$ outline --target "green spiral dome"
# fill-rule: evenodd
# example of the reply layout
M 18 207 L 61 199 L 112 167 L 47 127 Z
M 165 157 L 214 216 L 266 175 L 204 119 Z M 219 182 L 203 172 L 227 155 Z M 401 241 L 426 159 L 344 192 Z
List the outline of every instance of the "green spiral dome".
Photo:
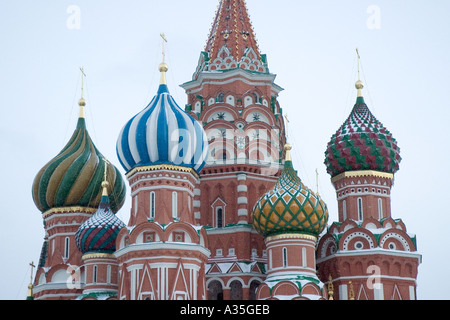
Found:
M 113 212 L 117 212 L 121 208 L 124 203 L 126 190 L 125 184 L 117 168 L 111 164 L 104 161 L 104 157 L 95 146 L 90 137 L 87 130 L 84 117 L 78 119 L 77 127 L 69 141 L 60 153 L 50 161 L 39 171 L 34 180 L 32 188 L 32 193 L 35 204 L 40 211 L 44 212 L 53 208 L 70 207 L 85 207 L 94 209 L 98 208 L 101 201 L 102 193 L 101 185 L 106 165 L 108 174 L 107 179 L 110 185 L 109 196 L 110 205 Z

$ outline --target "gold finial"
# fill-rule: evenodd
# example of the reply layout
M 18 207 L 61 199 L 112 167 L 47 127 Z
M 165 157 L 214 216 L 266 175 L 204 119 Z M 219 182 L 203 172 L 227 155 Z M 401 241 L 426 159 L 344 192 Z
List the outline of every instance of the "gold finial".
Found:
M 83 96 L 84 90 L 84 79 L 86 76 L 85 72 L 83 67 L 80 67 L 80 70 L 82 74 L 81 77 L 82 77 L 81 88 L 81 97 L 78 103 L 80 107 L 79 117 L 82 118 L 84 118 L 85 117 L 84 112 L 84 108 L 86 104 L 86 102 Z
M 329 278 L 329 280 L 327 288 L 328 288 L 328 294 L 329 300 L 334 300 L 334 296 L 333 298 L 334 292 L 334 286 L 332 282 L 332 277 L 330 273 Z
M 32 262 L 29 264 L 31 267 L 30 278 L 30 282 L 28 286 L 28 290 L 27 297 L 28 299 L 32 299 L 33 297 L 33 287 L 34 289 L 33 280 L 33 268 L 35 267 L 34 262 Z
M 107 188 L 109 187 L 109 182 L 107 180 L 107 169 L 109 162 L 107 159 L 103 158 L 102 160 L 104 161 L 105 165 L 104 173 L 104 177 L 103 181 L 101 185 L 103 189 L 102 192 L 102 196 L 108 196 L 108 192 Z
M 292 160 L 291 156 L 290 151 L 292 148 L 292 146 L 288 143 L 286 143 L 284 147 L 286 153 L 285 156 L 285 161 L 292 161 Z
M 349 300 L 355 300 L 355 295 L 352 281 L 349 281 L 350 290 L 349 295 Z
M 360 56 L 358 48 L 356 48 L 357 57 L 358 71 L 358 79 L 355 85 L 355 86 L 357 90 L 357 97 L 362 97 L 362 90 L 364 87 L 364 83 L 361 81 L 360 76 Z
M 168 67 L 166 63 L 165 62 L 165 44 L 167 41 L 167 40 L 164 33 L 161 33 L 160 35 L 162 39 L 162 62 L 159 66 L 159 70 L 161 73 L 160 85 L 161 84 L 167 84 L 166 77 L 166 72 L 168 71 Z

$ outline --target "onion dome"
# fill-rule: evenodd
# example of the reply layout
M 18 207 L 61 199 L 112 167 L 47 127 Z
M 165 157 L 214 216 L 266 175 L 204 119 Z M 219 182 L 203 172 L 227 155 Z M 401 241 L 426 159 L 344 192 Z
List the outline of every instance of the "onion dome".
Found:
M 349 117 L 331 138 L 325 153 L 325 164 L 327 168 L 327 172 L 333 177 L 341 173 L 348 171 L 371 170 L 379 171 L 393 174 L 399 170 L 399 164 L 401 160 L 400 153 L 400 149 L 392 135 L 375 117 L 368 108 L 365 102 L 361 92 L 364 86 L 360 79 L 356 83 L 358 94 L 357 100 Z
M 33 200 L 40 211 L 44 212 L 53 208 L 70 207 L 84 207 L 96 209 L 101 201 L 102 191 L 100 187 L 105 166 L 104 157 L 96 147 L 91 139 L 87 130 L 84 115 L 85 100 L 82 97 L 79 102 L 80 108 L 80 114 L 75 131 L 69 141 L 59 154 L 45 165 L 37 174 L 34 180 L 32 190 Z M 111 187 L 109 199 L 112 212 L 117 212 L 122 206 L 125 200 L 125 195 L 126 189 L 125 184 L 117 168 L 108 163 L 108 181 Z
M 92 216 L 81 225 L 78 230 L 75 238 L 77 247 L 83 254 L 88 252 L 107 253 L 112 253 L 116 251 L 116 246 L 115 244 L 117 236 L 120 231 L 125 225 L 119 218 L 115 216 L 110 207 L 109 198 L 106 190 L 109 184 L 106 180 L 102 183 L 103 193 L 98 209 L 93 216 Z
M 253 210 L 253 225 L 256 231 L 265 237 L 278 234 L 289 233 L 299 233 L 317 236 L 324 230 L 328 220 L 328 210 L 326 205 L 320 197 L 304 185 L 294 169 L 290 156 L 291 147 L 288 143 L 285 147 L 286 153 L 286 159 L 284 169 L 276 185 L 257 201 Z
M 205 164 L 208 152 L 208 143 L 205 131 L 200 123 L 179 107 L 169 92 L 166 82 L 165 74 L 169 68 L 163 62 L 159 68 L 161 75 L 161 82 L 157 93 L 146 108 L 131 119 L 122 129 L 117 142 L 117 154 L 120 161 L 125 170 L 129 171 L 136 167 L 142 167 L 158 165 L 172 165 L 191 168 L 199 173 Z

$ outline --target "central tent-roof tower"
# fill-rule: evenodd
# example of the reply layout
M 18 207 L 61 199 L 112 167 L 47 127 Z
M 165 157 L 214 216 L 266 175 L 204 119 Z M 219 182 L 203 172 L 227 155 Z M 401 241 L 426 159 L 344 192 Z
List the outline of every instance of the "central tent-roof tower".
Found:
M 219 3 L 217 12 L 214 20 L 211 29 L 204 52 L 203 51 L 196 72 L 194 75 L 194 80 L 198 76 L 198 72 L 205 71 L 224 71 L 241 68 L 242 69 L 260 73 L 268 73 L 268 68 L 266 59 L 266 55 L 261 55 L 259 49 L 247 9 L 246 4 L 244 0 L 224 0 Z

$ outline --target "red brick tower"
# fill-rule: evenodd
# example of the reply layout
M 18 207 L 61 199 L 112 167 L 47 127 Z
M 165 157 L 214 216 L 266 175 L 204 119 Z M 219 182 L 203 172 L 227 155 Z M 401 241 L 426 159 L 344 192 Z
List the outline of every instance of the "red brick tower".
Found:
M 258 300 L 315 300 L 324 299 L 327 295 L 322 282 L 318 278 L 316 272 L 316 249 L 317 237 L 325 229 L 328 219 L 328 211 L 326 205 L 320 197 L 304 185 L 293 166 L 290 156 L 291 147 L 288 143 L 285 147 L 286 153 L 286 159 L 283 171 L 276 185 L 258 200 L 253 211 L 253 225 L 258 232 L 264 236 L 268 254 L 267 277 L 263 284 L 258 287 L 257 296 Z
M 206 226 L 211 254 L 207 268 L 207 285 L 210 299 L 254 299 L 257 287 L 265 278 L 266 251 L 263 237 L 252 228 L 251 219 L 252 209 L 258 198 L 275 184 L 282 169 L 283 148 L 285 141 L 285 131 L 281 108 L 276 100 L 282 89 L 274 83 L 276 75 L 269 73 L 266 56 L 260 53 L 253 31 L 244 0 L 221 0 L 205 49 L 202 53 L 192 80 L 182 85 L 188 96 L 187 112 L 202 123 L 207 133 L 209 144 L 209 160 L 200 175 L 200 185 L 195 187 L 193 204 L 196 223 Z
M 365 103 L 362 93 L 363 84 L 359 79 L 356 85 L 358 95 L 356 103 L 349 117 L 332 138 L 328 145 L 325 162 L 337 195 L 339 215 L 339 221 L 332 224 L 320 240 L 317 251 L 318 272 L 322 281 L 329 283 L 330 278 L 334 289 L 334 299 L 381 300 L 416 299 L 416 283 L 418 267 L 421 261 L 421 256 L 417 251 L 415 235 L 409 234 L 402 219 L 393 219 L 391 213 L 391 189 L 393 185 L 395 172 L 399 169 L 400 158 L 398 145 L 390 132 L 375 118 Z
M 163 62 L 160 66 L 161 80 L 158 92 L 147 107 L 130 120 L 124 127 L 117 142 L 117 152 L 121 163 L 127 172 L 126 176 L 130 184 L 132 201 L 131 216 L 127 227 L 122 229 L 117 238 L 115 255 L 118 261 L 120 273 L 118 293 L 118 299 L 125 300 L 206 300 L 205 265 L 210 254 L 207 248 L 208 241 L 204 228 L 197 225 L 194 216 L 194 191 L 199 185 L 198 173 L 204 165 L 208 149 L 205 133 L 201 125 L 178 106 L 169 92 L 166 80 L 167 65 Z
M 108 184 L 108 201 L 111 212 L 115 214 L 123 205 L 125 197 L 125 184 L 119 171 L 110 162 L 104 162 L 105 158 L 96 147 L 89 135 L 86 125 L 84 110 L 86 103 L 82 96 L 79 102 L 80 112 L 76 128 L 71 138 L 61 152 L 44 166 L 35 177 L 32 188 L 33 200 L 42 214 L 44 224 L 45 238 L 34 282 L 34 300 L 70 300 L 79 297 L 85 287 L 85 269 L 81 253 L 76 244 L 76 234 L 80 226 L 96 212 L 102 200 L 102 189 L 101 184 L 104 179 Z M 105 166 L 108 173 L 105 179 L 104 177 Z

